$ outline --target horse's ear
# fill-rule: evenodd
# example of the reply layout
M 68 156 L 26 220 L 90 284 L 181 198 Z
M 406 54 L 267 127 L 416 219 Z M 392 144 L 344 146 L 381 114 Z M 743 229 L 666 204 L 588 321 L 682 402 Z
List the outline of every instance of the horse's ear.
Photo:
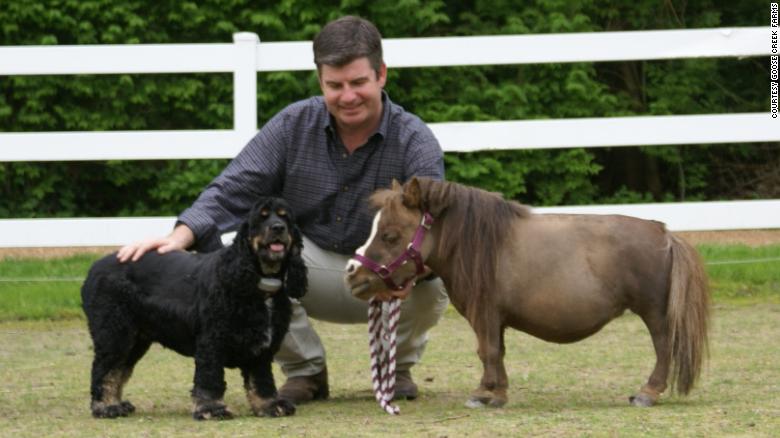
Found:
M 392 181 L 391 186 L 391 190 L 400 192 L 403 190 L 402 186 L 398 181 L 397 179 L 393 178 Z
M 404 185 L 402 200 L 404 205 L 409 208 L 420 208 L 422 199 L 421 196 L 421 190 L 419 181 L 415 176 Z

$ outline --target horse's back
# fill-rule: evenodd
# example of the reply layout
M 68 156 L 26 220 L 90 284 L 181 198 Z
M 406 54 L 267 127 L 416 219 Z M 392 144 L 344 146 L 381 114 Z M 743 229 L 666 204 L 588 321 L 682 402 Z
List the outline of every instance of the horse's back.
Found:
M 533 216 L 517 221 L 512 234 L 512 244 L 508 245 L 502 260 L 501 278 L 502 302 L 509 316 L 510 325 L 546 340 L 558 342 L 574 342 L 595 333 L 605 324 L 629 308 L 639 314 L 645 308 L 665 305 L 669 281 L 670 263 L 668 234 L 663 224 L 625 216 L 607 215 L 568 215 L 550 214 Z

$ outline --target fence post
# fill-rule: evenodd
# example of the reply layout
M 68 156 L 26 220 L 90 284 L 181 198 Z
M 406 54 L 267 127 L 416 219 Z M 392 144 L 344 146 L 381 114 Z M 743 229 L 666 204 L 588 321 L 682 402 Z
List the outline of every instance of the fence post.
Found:
M 247 141 L 257 132 L 257 46 L 260 41 L 257 34 L 248 32 L 233 33 L 233 40 L 236 47 L 235 69 L 233 74 L 234 86 L 234 131 Z

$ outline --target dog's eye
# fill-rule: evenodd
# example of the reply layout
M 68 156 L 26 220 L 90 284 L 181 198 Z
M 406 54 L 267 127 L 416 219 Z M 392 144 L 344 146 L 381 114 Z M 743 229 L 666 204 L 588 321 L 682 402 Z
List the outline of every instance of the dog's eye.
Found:
M 287 211 L 284 209 L 281 209 L 277 210 L 277 215 L 280 216 L 285 216 L 287 215 Z
M 261 216 L 265 217 L 269 216 L 270 212 L 268 209 L 261 209 L 260 214 Z

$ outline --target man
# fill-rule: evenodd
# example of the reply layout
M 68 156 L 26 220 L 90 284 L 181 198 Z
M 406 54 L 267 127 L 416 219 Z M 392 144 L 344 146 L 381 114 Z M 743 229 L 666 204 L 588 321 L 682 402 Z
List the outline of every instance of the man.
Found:
M 266 195 L 282 196 L 290 203 L 304 236 L 304 258 L 309 270 L 309 291 L 299 304 L 295 304 L 289 333 L 275 358 L 288 378 L 278 395 L 295 403 L 328 398 L 329 391 L 324 348 L 307 317 L 340 323 L 366 323 L 367 304 L 351 296 L 343 281 L 344 267 L 357 247 L 363 244 L 370 232 L 372 217 L 366 202 L 368 195 L 378 188 L 389 187 L 393 178 L 404 181 L 415 175 L 443 179 L 443 160 L 441 148 L 429 128 L 418 118 L 392 102 L 383 90 L 387 77 L 387 69 L 382 57 L 381 35 L 373 24 L 359 17 L 347 16 L 328 23 L 313 40 L 314 58 L 323 95 L 293 103 L 272 118 L 213 182 L 203 192 L 192 206 L 181 214 L 173 231 L 166 237 L 144 241 L 123 247 L 118 254 L 120 261 L 136 260 L 147 251 L 155 249 L 160 253 L 188 249 L 207 251 L 220 247 L 219 236 L 236 225 L 258 197 Z M 398 329 L 396 398 L 413 399 L 419 394 L 409 369 L 420 360 L 427 340 L 427 331 L 436 324 L 448 302 L 442 282 L 437 279 L 419 283 L 403 303 Z

